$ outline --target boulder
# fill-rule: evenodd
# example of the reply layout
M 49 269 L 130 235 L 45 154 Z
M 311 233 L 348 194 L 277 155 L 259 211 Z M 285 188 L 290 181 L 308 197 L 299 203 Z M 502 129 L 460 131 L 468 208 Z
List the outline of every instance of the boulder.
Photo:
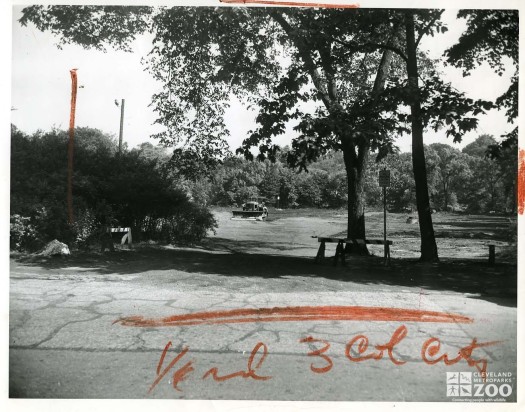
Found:
M 47 244 L 44 248 L 39 254 L 41 256 L 70 255 L 70 251 L 67 245 L 55 239 Z

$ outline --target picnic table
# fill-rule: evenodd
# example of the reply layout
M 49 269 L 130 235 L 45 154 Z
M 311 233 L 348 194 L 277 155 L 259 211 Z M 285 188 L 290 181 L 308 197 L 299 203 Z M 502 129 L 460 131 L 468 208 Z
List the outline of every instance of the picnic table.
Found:
M 344 266 L 346 264 L 345 255 L 345 244 L 363 245 L 372 244 L 384 245 L 384 261 L 385 265 L 390 264 L 390 247 L 393 243 L 392 241 L 388 240 L 371 239 L 347 238 L 323 237 L 318 237 L 318 242 L 321 243 L 315 260 L 316 264 L 317 263 L 325 259 L 326 243 L 337 243 L 336 252 L 334 259 L 334 266 L 336 266 L 340 258 Z

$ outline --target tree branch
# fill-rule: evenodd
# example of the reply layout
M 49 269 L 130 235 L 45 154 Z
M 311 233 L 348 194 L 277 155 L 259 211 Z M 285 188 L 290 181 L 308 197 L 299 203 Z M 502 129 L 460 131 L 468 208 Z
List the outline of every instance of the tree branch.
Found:
M 443 12 L 443 10 L 441 10 L 438 15 L 437 15 L 429 22 L 427 24 L 419 34 L 415 44 L 416 50 L 423 36 L 427 33 L 429 29 L 441 16 Z
M 324 49 L 318 49 L 321 57 L 321 63 L 323 67 L 327 81 L 327 89 L 330 99 L 335 102 L 339 103 L 337 89 L 334 77 L 334 71 L 332 65 L 333 62 L 331 54 L 331 45 L 329 42 Z
M 398 55 L 406 62 L 408 61 L 407 57 L 402 50 L 390 44 L 384 44 L 369 42 L 361 44 L 346 42 L 342 41 L 338 39 L 332 39 L 336 42 L 344 46 L 355 50 L 356 51 L 365 51 L 371 48 L 372 49 L 378 50 L 380 49 L 389 50 L 396 53 Z
M 323 102 L 329 112 L 338 111 L 342 110 L 338 102 L 333 100 L 323 84 L 322 80 L 317 72 L 317 68 L 309 52 L 305 47 L 304 40 L 299 37 L 294 29 L 279 11 L 271 11 L 270 16 L 280 25 L 296 46 L 310 76 L 314 85 L 320 94 Z

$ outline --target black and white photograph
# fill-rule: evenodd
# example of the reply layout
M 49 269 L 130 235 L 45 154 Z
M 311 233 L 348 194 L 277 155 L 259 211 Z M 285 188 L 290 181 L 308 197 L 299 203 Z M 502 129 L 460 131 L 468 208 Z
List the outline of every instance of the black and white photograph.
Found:
M 183 401 L 249 401 L 253 408 L 284 410 L 321 407 L 351 408 L 361 402 L 403 406 L 423 402 L 447 408 L 492 408 L 496 402 L 513 412 L 523 405 L 523 393 L 518 393 L 518 340 L 523 344 L 523 330 L 518 328 L 518 223 L 525 208 L 525 150 L 519 150 L 519 1 L 420 2 L 401 2 L 208 0 L 200 2 L 10 3 L 10 108 L 4 130 L 7 210 L 9 221 L 5 317 L 8 406 L 15 408 L 35 400 L 171 400 L 171 407 L 197 410 L 197 404 Z M 214 404 L 217 410 L 236 410 L 235 404 Z

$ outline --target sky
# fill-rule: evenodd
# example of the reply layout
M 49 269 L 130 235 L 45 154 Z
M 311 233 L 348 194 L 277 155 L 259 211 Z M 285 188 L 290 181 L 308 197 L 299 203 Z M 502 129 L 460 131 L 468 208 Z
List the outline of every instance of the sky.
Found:
M 125 99 L 124 140 L 130 148 L 147 141 L 156 144 L 151 135 L 163 129 L 154 123 L 156 116 L 150 104 L 152 95 L 161 87 L 144 68 L 141 62 L 151 48 L 151 35 L 142 36 L 134 42 L 132 53 L 110 50 L 106 53 L 93 50 L 85 50 L 79 46 L 65 45 L 62 50 L 56 47 L 57 39 L 49 33 L 41 32 L 33 26 L 23 27 L 17 21 L 21 16 L 22 6 L 15 6 L 13 10 L 11 122 L 25 133 L 54 128 L 68 129 L 71 89 L 70 69 L 77 68 L 79 88 L 77 98 L 76 126 L 94 127 L 118 137 L 120 122 L 120 108 L 115 105 L 115 100 Z M 508 88 L 513 71 L 509 70 L 501 77 L 497 75 L 486 65 L 474 70 L 471 76 L 463 77 L 461 70 L 443 66 L 444 78 L 469 97 L 493 100 Z M 249 111 L 237 100 L 232 100 L 231 106 L 226 113 L 226 122 L 231 134 L 228 142 L 232 151 L 239 147 L 249 130 L 255 129 L 255 112 Z M 464 21 L 455 19 L 456 10 L 447 10 L 444 17 L 449 29 L 447 33 L 424 39 L 419 47 L 429 50 L 431 58 L 439 58 L 445 49 L 454 43 L 465 28 Z M 497 137 L 511 130 L 503 111 L 492 110 L 487 116 L 480 116 L 478 131 L 467 133 L 458 148 L 462 148 L 481 134 L 490 134 Z M 430 131 L 425 134 L 425 144 L 437 142 L 453 144 L 442 132 L 436 134 Z M 396 142 L 402 151 L 410 151 L 410 136 L 401 136 Z M 274 140 L 279 144 L 284 145 L 289 143 L 294 134 L 291 125 L 286 135 Z

